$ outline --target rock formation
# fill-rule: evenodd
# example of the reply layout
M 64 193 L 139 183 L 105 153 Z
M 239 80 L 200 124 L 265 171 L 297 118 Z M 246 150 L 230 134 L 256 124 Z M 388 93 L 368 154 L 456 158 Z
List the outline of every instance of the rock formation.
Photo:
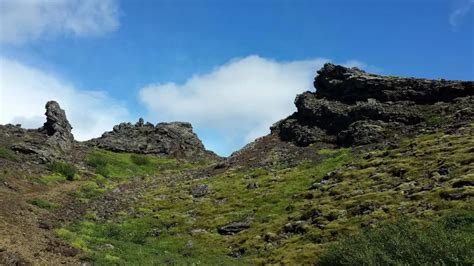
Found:
M 74 138 L 71 132 L 72 128 L 67 118 L 64 110 L 60 108 L 59 104 L 53 100 L 46 103 L 46 121 L 40 129 L 34 131 L 21 129 L 18 124 L 16 131 L 22 133 L 24 141 L 12 145 L 12 149 L 25 154 L 35 154 L 43 161 L 49 161 L 55 158 L 59 158 L 65 156 L 72 149 L 74 142 Z M 14 131 L 9 130 L 4 133 L 6 134 Z M 4 129 L 7 130 L 9 127 L 5 125 Z M 29 138 L 25 136 L 29 134 Z
M 415 129 L 420 123 L 426 125 L 435 120 L 446 120 L 459 121 L 467 117 L 472 117 L 474 110 L 474 83 L 470 81 L 455 81 L 419 79 L 384 76 L 369 74 L 357 68 L 348 68 L 327 63 L 319 72 L 314 83 L 317 92 L 306 92 L 296 97 L 295 104 L 298 110 L 289 117 L 278 122 L 272 128 L 273 133 L 279 135 L 282 140 L 290 141 L 300 146 L 305 146 L 319 141 L 335 143 L 344 145 L 367 144 L 381 141 L 396 137 L 400 134 Z
M 141 117 L 138 122 L 134 125 L 130 123 L 124 123 L 114 126 L 113 131 L 107 132 L 100 137 L 90 141 L 91 144 L 99 148 L 112 151 L 162 155 L 170 155 L 176 158 L 197 159 L 203 159 L 211 157 L 217 157 L 214 153 L 207 151 L 199 138 L 193 131 L 191 124 L 182 122 L 160 123 L 155 126 L 149 122 L 145 123 Z
M 46 105 L 46 113 L 45 113 L 47 120 L 44 124 L 40 131 L 45 132 L 49 136 L 47 142 L 52 146 L 56 146 L 62 151 L 67 151 L 71 149 L 74 138 L 71 132 L 72 128 L 69 122 L 66 117 L 65 110 L 61 109 L 58 103 L 54 101 L 49 101 Z

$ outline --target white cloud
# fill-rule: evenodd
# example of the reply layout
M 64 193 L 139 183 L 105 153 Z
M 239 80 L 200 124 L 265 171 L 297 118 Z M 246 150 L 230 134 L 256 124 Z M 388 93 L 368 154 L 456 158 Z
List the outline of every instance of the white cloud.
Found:
M 109 130 L 116 124 L 120 122 L 128 119 L 128 112 L 126 108 L 106 95 L 106 93 L 99 91 L 84 91 L 74 88 L 74 86 L 53 75 L 15 61 L 0 57 L 0 124 L 13 123 L 21 123 L 24 127 L 33 128 L 39 128 L 45 121 L 45 103 L 50 100 L 56 100 L 66 112 L 67 117 L 73 127 L 73 133 L 76 139 L 80 140 L 84 140 L 100 136 L 104 131 Z
M 49 38 L 60 35 L 85 36 L 95 36 L 116 30 L 119 25 L 118 16 L 119 10 L 118 5 L 116 0 L 2 0 L 0 3 L 0 43 L 20 44 L 29 41 L 39 39 L 44 37 Z
M 463 4 L 459 6 L 451 12 L 449 19 L 449 23 L 455 30 L 462 22 L 474 5 L 474 0 L 468 0 L 463 2 Z
M 155 120 L 164 121 L 171 121 L 178 120 L 191 122 L 199 131 L 204 130 L 214 133 L 212 138 L 202 137 L 207 147 L 222 153 L 229 152 L 230 147 L 235 149 L 256 138 L 267 134 L 271 125 L 281 119 L 285 118 L 295 110 L 293 100 L 298 93 L 309 90 L 313 90 L 313 80 L 317 70 L 328 60 L 323 58 L 307 60 L 286 62 L 280 62 L 255 56 L 248 57 L 232 60 L 207 74 L 194 76 L 181 85 L 173 83 L 159 84 L 152 84 L 140 89 L 140 99 L 146 106 Z M 360 66 L 364 63 L 357 61 L 349 61 L 350 64 Z

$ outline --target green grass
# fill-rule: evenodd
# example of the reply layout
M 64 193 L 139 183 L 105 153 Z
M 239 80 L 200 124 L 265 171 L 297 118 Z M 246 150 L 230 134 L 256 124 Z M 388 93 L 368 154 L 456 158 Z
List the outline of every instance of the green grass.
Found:
M 84 249 L 94 261 L 94 265 L 108 265 L 113 262 L 130 265 L 159 265 L 168 264 L 189 265 L 193 264 L 214 265 L 234 265 L 239 264 L 238 260 L 230 258 L 224 254 L 220 256 L 215 256 L 214 253 L 208 251 L 223 249 L 220 247 L 212 246 L 204 239 L 194 238 L 184 235 L 180 237 L 165 234 L 158 236 L 151 235 L 152 229 L 155 229 L 154 219 L 148 218 L 130 219 L 120 224 L 110 223 L 104 223 L 100 224 L 89 222 L 80 222 L 66 229 L 58 229 L 57 234 L 71 243 L 74 247 Z M 112 244 L 113 248 L 106 248 Z
M 51 162 L 47 165 L 49 170 L 55 173 L 62 175 L 66 178 L 66 180 L 70 181 L 74 180 L 78 171 L 76 167 L 70 163 L 63 161 L 55 161 Z
M 131 161 L 135 164 L 140 166 L 141 165 L 146 165 L 151 163 L 151 160 L 149 156 L 136 154 L 131 154 L 130 157 Z
M 235 242 L 241 243 L 239 248 L 245 249 L 252 262 L 257 262 L 259 253 L 258 249 L 265 245 L 264 239 L 254 239 L 263 232 L 278 233 L 288 220 L 287 207 L 299 201 L 294 195 L 308 187 L 313 181 L 307 177 L 314 174 L 321 178 L 325 173 L 350 161 L 352 157 L 349 149 L 344 149 L 323 155 L 327 158 L 323 163 L 292 169 L 279 170 L 275 175 L 264 169 L 258 168 L 231 172 L 208 180 L 175 182 L 174 185 L 162 186 L 148 193 L 136 208 L 142 218 L 133 218 L 122 212 L 123 222 L 118 224 L 90 222 L 79 223 L 67 228 L 70 234 L 68 239 L 84 250 L 99 264 L 106 264 L 111 255 L 118 263 L 128 263 L 133 262 L 147 264 L 154 262 L 160 264 L 166 263 L 185 264 L 194 263 L 228 265 L 244 263 L 239 259 L 227 255 L 234 250 L 227 248 Z M 217 233 L 217 228 L 229 222 L 242 219 L 256 212 L 254 227 L 233 237 L 223 236 Z M 212 195 L 195 203 L 189 193 L 190 189 L 202 182 L 207 183 L 212 191 Z M 259 188 L 251 191 L 245 187 L 250 182 L 259 182 Z M 116 248 L 112 250 L 103 250 L 97 247 L 107 243 L 111 244 Z M 162 231 L 159 236 L 149 235 L 154 229 Z M 189 215 L 194 212 L 195 217 L 190 219 Z M 192 248 L 188 243 L 192 241 Z
M 18 155 L 13 151 L 11 149 L 3 148 L 0 147 L 0 158 L 1 158 L 12 161 L 18 161 Z
M 155 186 L 145 191 L 139 201 L 116 214 L 120 222 L 115 223 L 97 220 L 92 214 L 87 216 L 89 221 L 79 222 L 62 229 L 57 233 L 70 243 L 83 250 L 98 264 L 193 264 L 313 264 L 319 261 L 336 264 L 353 259 L 353 264 L 369 264 L 379 259 L 385 264 L 460 263 L 472 259 L 472 253 L 467 253 L 466 248 L 472 245 L 472 226 L 472 215 L 453 215 L 452 210 L 472 210 L 474 190 L 471 186 L 455 186 L 474 180 L 474 139 L 467 133 L 448 135 L 440 132 L 403 140 L 397 148 L 362 151 L 347 149 L 325 149 L 317 151 L 317 160 L 303 162 L 296 167 L 286 168 L 281 166 L 231 169 L 209 178 L 195 179 L 167 179 L 170 175 L 203 166 L 181 164 L 173 160 L 147 156 L 147 163 L 135 163 L 131 154 L 96 151 L 88 155 L 88 163 L 95 168 L 98 175 L 84 184 L 80 191 L 84 197 L 94 198 L 121 182 L 137 176 L 149 176 Z M 243 220 L 254 215 L 250 228 L 231 236 L 220 235 L 216 229 L 230 222 Z M 200 198 L 194 198 L 189 191 L 201 184 L 209 185 L 210 194 Z M 98 172 L 101 167 L 109 173 L 106 178 Z M 248 189 L 247 184 L 258 183 L 258 188 Z M 296 224 L 300 226 L 299 231 L 287 230 Z M 241 258 L 229 257 L 231 253 L 241 253 Z M 445 195 L 453 195 L 462 199 L 446 199 Z M 114 249 L 104 248 L 106 244 L 114 245 Z M 404 217 L 407 221 L 391 223 Z M 438 172 L 445 168 L 449 169 L 446 174 Z M 388 248 L 401 251 L 390 253 Z M 338 256 L 345 251 L 346 257 Z M 421 250 L 419 255 L 412 250 Z M 348 251 L 352 245 L 354 253 Z
M 47 209 L 48 210 L 53 209 L 58 207 L 59 206 L 55 204 L 43 199 L 36 198 L 36 199 L 29 200 L 28 203 L 29 203 L 43 209 Z
M 458 214 L 449 214 L 445 219 L 427 225 L 419 222 L 403 220 L 393 223 L 385 223 L 377 227 L 365 231 L 359 234 L 345 237 L 327 248 L 327 253 L 321 256 L 319 263 L 323 265 L 471 265 L 474 261 L 474 217 L 474 211 Z
M 118 153 L 100 150 L 96 150 L 87 155 L 86 160 L 88 164 L 96 169 L 96 173 L 103 175 L 103 176 L 118 179 L 126 179 L 131 176 L 142 176 L 157 175 L 166 171 L 167 170 L 190 168 L 183 164 L 179 164 L 175 159 L 161 158 L 150 155 L 139 155 L 127 153 Z
M 61 183 L 66 181 L 66 177 L 60 174 L 54 173 L 50 175 L 42 176 L 40 179 L 34 179 L 40 182 L 38 183 L 47 184 Z

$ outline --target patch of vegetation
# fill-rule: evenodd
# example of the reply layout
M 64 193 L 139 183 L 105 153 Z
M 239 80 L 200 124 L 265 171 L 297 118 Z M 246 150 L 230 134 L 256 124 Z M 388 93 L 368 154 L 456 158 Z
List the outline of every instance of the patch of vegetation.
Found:
M 135 164 L 140 166 L 141 165 L 146 165 L 150 163 L 151 162 L 150 157 L 149 157 L 145 155 L 135 154 L 131 154 L 130 157 L 131 161 Z
M 190 165 L 180 164 L 174 159 L 162 158 L 150 155 L 141 155 L 126 153 L 118 153 L 100 150 L 96 150 L 87 155 L 86 160 L 88 164 L 96 169 L 96 173 L 106 177 L 108 177 L 119 180 L 124 180 L 131 176 L 140 176 L 157 175 L 167 171 L 165 170 L 184 169 L 188 169 Z
M 72 164 L 64 161 L 54 161 L 49 163 L 48 164 L 48 169 L 53 172 L 56 173 L 63 175 L 66 179 L 66 180 L 70 181 L 74 180 L 75 177 L 78 171 L 76 167 Z
M 66 181 L 66 177 L 61 174 L 54 173 L 50 175 L 42 176 L 41 178 L 37 179 L 36 180 L 40 183 L 44 184 L 57 183 L 61 183 Z
M 97 175 L 82 183 L 80 190 L 75 192 L 75 196 L 80 199 L 85 200 L 96 199 L 98 198 L 109 190 L 117 186 L 118 184 L 112 182 L 106 179 L 103 175 Z
M 18 156 L 13 150 L 5 148 L 0 147 L 0 158 L 1 158 L 12 161 L 18 161 Z
M 461 214 L 449 215 L 443 220 L 426 225 L 419 222 L 403 220 L 395 223 L 386 223 L 359 234 L 345 237 L 338 242 L 329 246 L 326 253 L 321 257 L 319 263 L 323 265 L 435 265 L 471 265 L 474 261 L 474 220 L 474 211 Z
M 427 116 L 425 119 L 426 124 L 429 126 L 439 126 L 444 125 L 448 123 L 449 118 L 445 116 L 436 114 L 432 114 L 434 115 Z
M 167 265 L 171 264 L 184 265 L 194 265 L 198 264 L 209 265 L 234 265 L 239 264 L 237 259 L 230 258 L 224 254 L 220 256 L 215 256 L 213 250 L 222 250 L 223 248 L 206 243 L 204 239 L 196 239 L 190 236 L 175 237 L 174 235 L 160 235 L 156 229 L 155 219 L 148 217 L 139 219 L 128 219 L 121 224 L 109 223 L 103 223 L 81 222 L 74 225 L 67 229 L 58 229 L 57 234 L 69 242 L 73 246 L 81 249 L 87 252 L 94 261 L 94 265 L 109 265 L 112 263 L 142 265 Z
M 43 209 L 47 209 L 48 210 L 53 209 L 58 207 L 59 206 L 55 204 L 48 201 L 44 199 L 41 199 L 38 198 L 30 200 L 27 202 L 29 203 Z

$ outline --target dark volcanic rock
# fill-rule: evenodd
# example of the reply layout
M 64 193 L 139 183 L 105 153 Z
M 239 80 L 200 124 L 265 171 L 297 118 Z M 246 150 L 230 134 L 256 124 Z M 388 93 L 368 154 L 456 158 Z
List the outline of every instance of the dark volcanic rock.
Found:
M 160 123 L 155 126 L 150 123 L 144 123 L 142 118 L 134 125 L 128 123 L 124 123 L 114 126 L 113 131 L 104 133 L 101 137 L 90 141 L 89 143 L 100 148 L 113 151 L 161 155 L 170 155 L 177 158 L 198 159 L 205 159 L 211 157 L 217 157 L 214 153 L 207 151 L 201 141 L 193 131 L 191 124 L 182 122 Z
M 49 136 L 47 141 L 51 146 L 56 146 L 63 151 L 67 151 L 71 149 L 74 138 L 71 132 L 72 128 L 69 122 L 66 117 L 65 110 L 61 109 L 58 103 L 54 101 L 49 101 L 46 105 L 46 113 L 45 113 L 47 120 L 44 124 L 40 131 L 44 132 Z
M 242 231 L 249 228 L 255 217 L 253 213 L 252 215 L 249 216 L 243 221 L 236 222 L 232 222 L 226 225 L 222 226 L 218 228 L 218 233 L 222 235 L 233 235 Z
M 381 102 L 392 101 L 412 101 L 421 104 L 427 104 L 442 101 L 450 101 L 456 98 L 474 95 L 474 82 L 470 81 L 459 81 L 433 80 L 384 76 L 370 74 L 357 68 L 348 68 L 341 66 L 328 63 L 319 71 L 314 83 L 320 96 L 330 99 L 349 103 L 353 103 L 371 98 L 376 99 Z
M 392 77 L 369 74 L 356 68 L 347 68 L 330 64 L 326 64 L 318 73 L 315 82 L 316 92 L 306 92 L 297 96 L 295 102 L 297 112 L 273 125 L 271 131 L 283 140 L 292 142 L 299 146 L 306 146 L 318 142 L 324 142 L 350 146 L 369 144 L 395 138 L 406 131 L 414 131 L 419 124 L 427 125 L 437 121 L 466 121 L 473 117 L 474 89 L 472 81 L 463 81 L 427 80 L 421 79 Z
M 7 125 L 2 127 L 4 136 L 14 135 L 21 138 L 21 142 L 14 143 L 11 147 L 11 149 L 25 154 L 32 154 L 38 157 L 43 161 L 49 161 L 55 158 L 62 158 L 66 154 L 71 151 L 74 144 L 74 138 L 71 132 L 72 128 L 66 117 L 65 111 L 61 109 L 58 103 L 54 101 L 49 101 L 46 105 L 46 113 L 45 113 L 47 120 L 42 127 L 37 130 L 30 130 L 22 129 L 18 126 L 14 127 Z M 27 137 L 27 132 L 29 136 Z
M 232 235 L 238 233 L 243 230 L 250 228 L 250 224 L 245 222 L 233 222 L 219 228 L 218 229 L 218 233 L 222 235 Z

